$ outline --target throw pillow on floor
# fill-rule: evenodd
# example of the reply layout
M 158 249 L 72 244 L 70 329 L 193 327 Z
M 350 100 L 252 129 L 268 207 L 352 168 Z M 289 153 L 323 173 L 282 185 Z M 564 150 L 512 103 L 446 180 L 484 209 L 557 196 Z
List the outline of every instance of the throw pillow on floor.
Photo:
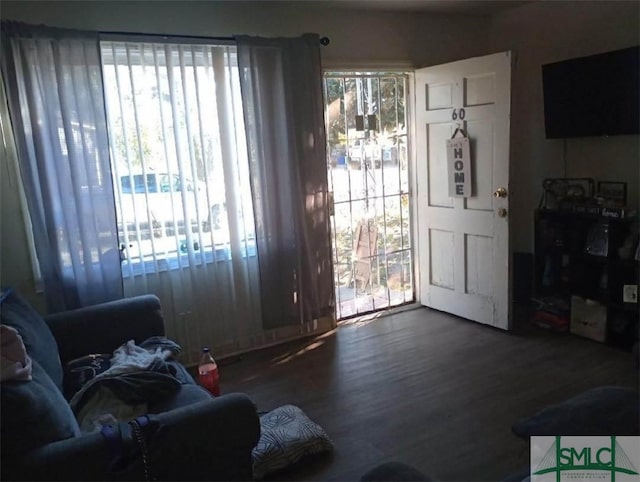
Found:
M 284 468 L 296 462 L 305 455 L 316 454 L 333 450 L 333 444 L 323 429 L 317 424 L 310 420 L 300 408 L 293 405 L 285 405 L 260 416 L 261 435 L 258 443 L 252 452 L 254 479 L 259 480 L 271 473 Z

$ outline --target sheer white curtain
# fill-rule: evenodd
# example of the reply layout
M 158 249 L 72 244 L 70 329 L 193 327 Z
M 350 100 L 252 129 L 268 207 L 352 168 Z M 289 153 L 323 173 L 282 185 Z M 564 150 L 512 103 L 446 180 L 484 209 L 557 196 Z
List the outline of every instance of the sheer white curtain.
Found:
M 186 363 L 198 362 L 200 346 L 209 345 L 218 356 L 246 350 L 325 330 L 333 326 L 333 297 L 321 80 L 317 35 L 288 40 L 241 39 L 242 99 L 236 46 L 174 41 L 156 42 L 103 36 L 98 44 L 98 35 L 3 23 L 3 70 L 36 248 L 50 309 L 58 310 L 146 292 L 160 296 L 169 336 L 183 345 Z
M 122 285 L 109 161 L 108 139 L 103 99 L 101 68 L 97 35 L 88 33 L 2 22 L 3 77 L 5 81 L 21 174 L 32 224 L 35 247 L 43 280 L 46 299 L 50 311 L 59 311 L 122 297 Z
M 11 119 L 5 87 L 4 78 L 0 72 L 0 127 L 1 133 L 0 158 L 4 158 L 7 164 L 3 169 L 3 175 L 7 176 L 8 185 L 17 191 L 19 206 L 22 214 L 29 258 L 31 265 L 33 279 L 37 292 L 43 292 L 42 274 L 41 274 L 35 249 L 31 219 L 29 215 L 27 202 L 20 176 L 19 160 L 15 140 L 11 123 Z M 20 215 L 16 213 L 12 220 L 14 224 L 19 223 Z M 4 269 L 8 269 L 5 265 Z
M 235 47 L 222 45 L 122 41 L 105 39 L 101 43 L 119 233 L 123 256 L 122 271 L 126 296 L 151 292 L 161 297 L 169 334 L 186 349 L 187 361 L 196 362 L 200 346 L 211 346 L 217 354 L 246 350 L 258 344 L 256 337 L 261 331 L 260 287 L 244 128 Z
M 249 160 L 256 218 L 256 237 L 259 256 L 264 327 L 268 329 L 290 325 L 303 325 L 317 319 L 333 320 L 335 303 L 330 236 L 326 155 L 319 39 L 316 34 L 307 34 L 299 38 L 277 38 L 271 39 L 243 36 L 236 36 L 245 120 L 249 145 Z

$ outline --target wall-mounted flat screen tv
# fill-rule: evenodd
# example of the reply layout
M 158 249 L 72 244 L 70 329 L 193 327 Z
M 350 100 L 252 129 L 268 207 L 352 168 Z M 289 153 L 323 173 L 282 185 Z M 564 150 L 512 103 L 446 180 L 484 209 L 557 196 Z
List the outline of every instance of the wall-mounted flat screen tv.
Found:
M 639 134 L 640 102 L 640 46 L 542 65 L 545 125 L 546 139 L 560 138 Z

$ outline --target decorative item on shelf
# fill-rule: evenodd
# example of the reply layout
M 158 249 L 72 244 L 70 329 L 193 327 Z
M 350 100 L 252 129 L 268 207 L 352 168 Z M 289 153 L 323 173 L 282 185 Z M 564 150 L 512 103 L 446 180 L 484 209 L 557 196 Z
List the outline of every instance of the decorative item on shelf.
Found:
M 633 218 L 637 216 L 637 212 L 635 209 L 631 209 L 627 207 L 611 207 L 599 206 L 599 212 L 598 214 L 604 217 L 615 219 L 628 219 Z
M 638 285 L 623 285 L 623 303 L 627 303 L 636 304 L 638 301 Z
M 600 342 L 606 342 L 607 320 L 607 310 L 605 306 L 596 301 L 582 298 L 578 296 L 571 296 L 571 313 L 570 332 Z
M 565 198 L 567 186 L 565 182 L 561 179 L 545 179 L 543 182 L 543 196 L 540 202 L 540 207 L 546 209 L 558 209 L 561 202 Z
M 540 203 L 540 207 L 544 209 L 573 211 L 578 206 L 585 206 L 592 202 L 594 191 L 594 180 L 591 178 L 548 178 L 543 180 L 543 196 Z
M 609 227 L 607 223 L 597 222 L 593 224 L 589 229 L 585 246 L 585 252 L 591 255 L 605 257 L 608 255 L 609 247 Z
M 584 211 L 588 214 L 595 215 L 600 215 L 601 213 L 601 206 L 599 206 L 595 204 L 591 204 L 587 206 L 586 207 L 586 211 Z
M 597 198 L 602 201 L 604 207 L 626 207 L 627 189 L 627 183 L 625 182 L 598 181 L 598 189 Z
M 585 199 L 586 193 L 584 187 L 579 184 L 569 184 L 567 191 L 567 198 L 571 200 L 577 201 L 581 201 Z
M 566 332 L 569 330 L 570 312 L 569 306 L 565 300 L 560 297 L 550 296 L 541 298 L 533 298 L 532 302 L 534 306 L 534 310 L 532 314 L 532 322 L 541 328 L 556 332 Z

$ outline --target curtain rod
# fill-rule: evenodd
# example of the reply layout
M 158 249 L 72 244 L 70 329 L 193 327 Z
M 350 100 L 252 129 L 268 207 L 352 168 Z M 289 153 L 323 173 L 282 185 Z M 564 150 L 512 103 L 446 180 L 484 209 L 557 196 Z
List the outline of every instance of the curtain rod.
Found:
M 211 36 L 209 37 L 205 36 L 183 35 L 157 34 L 152 34 L 116 31 L 100 31 L 98 34 L 113 37 L 129 37 L 133 36 L 137 37 L 156 38 L 161 38 L 167 40 L 177 40 L 182 39 L 191 41 L 206 42 L 214 41 L 225 42 L 231 42 L 235 41 L 235 38 L 231 36 Z M 324 36 L 319 39 L 320 44 L 323 46 L 329 45 L 330 41 L 329 37 Z

